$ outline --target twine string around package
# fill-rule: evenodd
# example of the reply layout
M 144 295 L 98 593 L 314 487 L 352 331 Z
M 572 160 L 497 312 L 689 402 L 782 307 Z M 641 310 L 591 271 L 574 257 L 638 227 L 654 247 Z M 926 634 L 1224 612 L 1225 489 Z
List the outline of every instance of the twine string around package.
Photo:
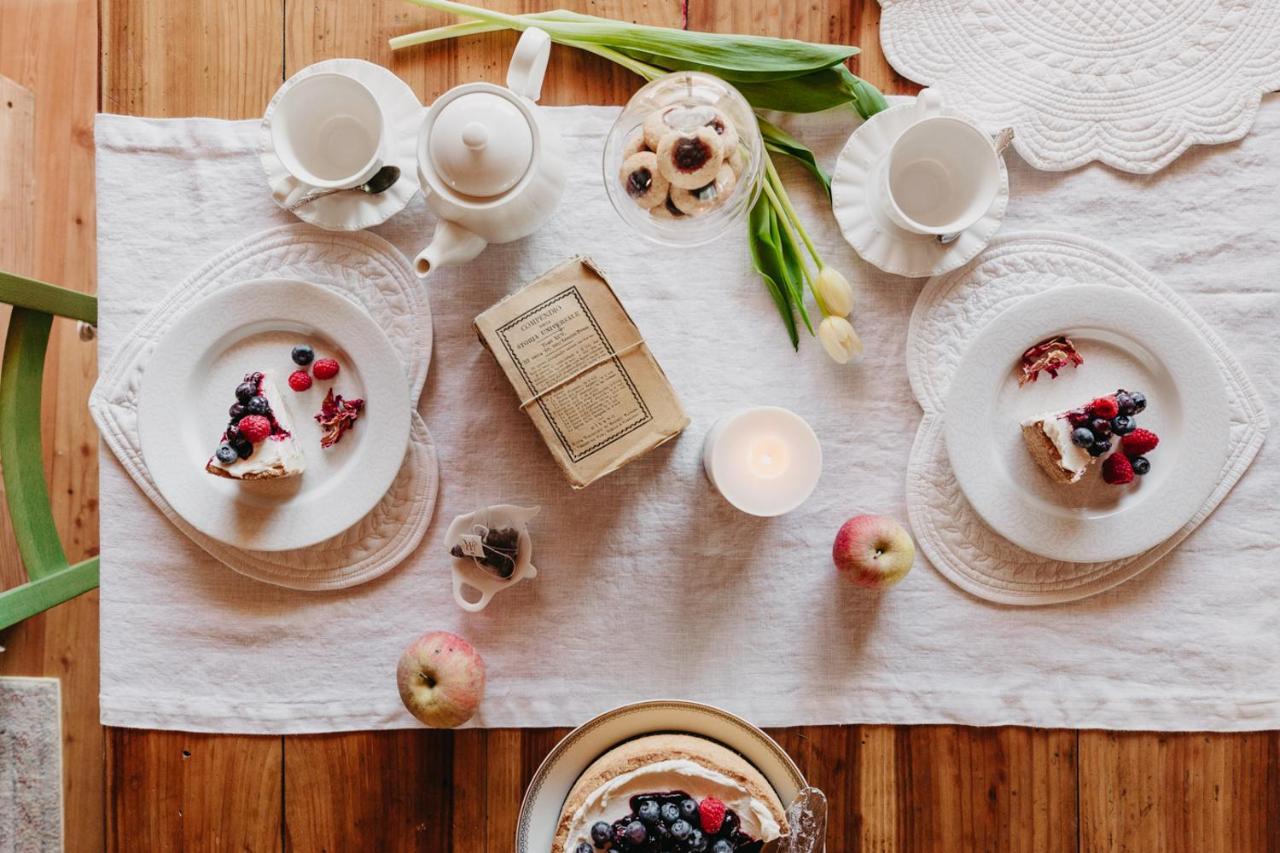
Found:
M 623 356 L 643 346 L 645 342 L 642 337 L 632 343 L 619 349 L 612 349 L 590 363 L 544 389 L 523 400 L 519 405 L 519 409 L 523 411 L 529 406 L 553 392 L 558 390 L 605 363 Z

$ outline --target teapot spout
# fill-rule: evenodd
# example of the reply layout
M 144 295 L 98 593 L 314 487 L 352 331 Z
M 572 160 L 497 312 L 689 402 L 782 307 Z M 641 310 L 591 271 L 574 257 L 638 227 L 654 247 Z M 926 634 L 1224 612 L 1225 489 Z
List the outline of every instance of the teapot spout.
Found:
M 487 246 L 487 240 L 451 221 L 439 220 L 430 244 L 415 258 L 414 267 L 415 271 L 420 278 L 424 278 L 437 267 L 464 263 L 476 257 Z

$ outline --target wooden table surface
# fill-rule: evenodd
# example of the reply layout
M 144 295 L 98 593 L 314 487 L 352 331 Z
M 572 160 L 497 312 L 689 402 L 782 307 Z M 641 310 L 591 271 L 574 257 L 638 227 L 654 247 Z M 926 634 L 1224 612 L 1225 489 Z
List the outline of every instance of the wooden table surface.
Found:
M 534 768 L 565 730 L 411 731 L 288 737 L 215 736 L 105 728 L 98 724 L 97 595 L 95 591 L 0 635 L 0 674 L 53 675 L 63 681 L 66 850 L 156 850 L 509 851 L 521 793 Z M 0 0 L 0 76 L 0 121 L 0 266 L 88 292 L 96 287 L 92 120 L 96 110 L 144 116 L 256 117 L 284 77 L 319 59 L 354 55 L 387 65 L 410 83 L 425 103 L 460 81 L 501 79 L 514 37 L 499 34 L 390 54 L 386 38 L 446 20 L 397 0 Z M 772 732 L 832 800 L 828 850 L 1280 851 L 1280 732 L 1229 735 L 1126 733 L 1018 728 L 836 726 L 783 729 Z M 686 0 L 572 0 L 571 8 L 642 22 L 860 44 L 864 51 L 853 68 L 887 92 L 911 93 L 918 87 L 889 70 L 878 47 L 878 5 L 871 0 Z M 57 520 L 73 561 L 97 548 L 97 447 L 85 401 L 97 371 L 92 345 L 81 343 L 69 323 L 57 325 L 46 371 L 45 454 Z M 623 103 L 638 82 L 605 62 L 558 47 L 544 92 L 546 103 Z M 18 580 L 11 537 L 0 546 L 0 587 Z M 548 8 L 531 0 L 486 4 L 524 12 Z

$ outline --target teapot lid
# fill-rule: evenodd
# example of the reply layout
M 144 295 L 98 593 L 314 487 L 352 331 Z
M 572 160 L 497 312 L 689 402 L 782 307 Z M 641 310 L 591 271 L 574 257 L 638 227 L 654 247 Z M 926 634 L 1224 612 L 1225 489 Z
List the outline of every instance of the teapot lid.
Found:
M 434 170 L 448 187 L 462 194 L 477 197 L 490 197 L 506 192 L 525 175 L 533 158 L 533 133 L 523 112 L 507 98 L 491 92 L 463 93 L 443 106 L 432 125 L 428 145 Z

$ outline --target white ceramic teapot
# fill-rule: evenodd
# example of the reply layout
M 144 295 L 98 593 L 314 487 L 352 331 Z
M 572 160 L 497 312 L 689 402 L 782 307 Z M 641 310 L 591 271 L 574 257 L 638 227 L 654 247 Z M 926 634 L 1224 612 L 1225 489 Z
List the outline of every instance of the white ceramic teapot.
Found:
M 428 111 L 418 139 L 418 172 L 428 205 L 439 219 L 430 244 L 415 258 L 415 270 L 422 278 L 440 266 L 463 263 L 477 256 L 488 243 L 515 241 L 533 232 L 551 217 L 565 186 L 565 162 L 558 130 L 547 120 L 546 111 L 536 107 L 552 44 L 547 32 L 531 27 L 521 35 L 509 67 L 506 87 L 481 82 L 459 85 L 440 96 Z

